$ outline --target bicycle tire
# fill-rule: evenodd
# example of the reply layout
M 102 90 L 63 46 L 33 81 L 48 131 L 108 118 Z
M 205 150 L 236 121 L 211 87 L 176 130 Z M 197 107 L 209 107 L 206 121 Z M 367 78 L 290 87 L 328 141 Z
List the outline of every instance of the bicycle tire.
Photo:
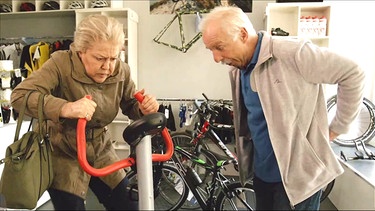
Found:
M 190 142 L 194 138 L 189 133 L 185 132 L 177 132 L 171 134 L 171 137 L 174 144 L 174 146 L 178 146 L 184 149 L 192 154 L 196 154 L 194 152 L 195 145 Z M 201 180 L 205 183 L 205 181 L 209 179 L 208 176 L 209 176 L 205 169 L 202 167 L 192 162 L 189 166 L 191 166 L 200 176 Z M 197 155 L 198 157 L 211 165 L 213 165 L 213 163 L 210 159 L 203 155 L 203 153 L 199 153 L 201 154 Z M 203 149 L 207 150 L 209 149 L 207 144 L 202 142 L 197 144 L 201 144 Z M 181 161 L 181 157 L 179 157 L 180 159 Z
M 347 134 L 342 134 L 332 141 L 337 144 L 343 146 L 355 146 L 355 141 L 362 141 L 366 143 L 370 142 L 375 136 L 375 105 L 371 101 L 366 98 L 363 98 L 363 102 L 360 109 L 361 109 L 359 114 L 352 124 L 356 126 L 356 128 L 352 128 Z M 331 122 L 336 113 L 337 95 L 335 95 L 327 100 L 327 108 L 328 118 L 329 122 Z
M 186 132 L 176 132 L 171 134 L 172 140 L 175 146 L 179 146 L 194 155 L 194 148 L 195 148 L 194 144 L 191 144 L 191 140 L 193 139 L 192 135 Z M 203 195 L 208 195 L 205 192 L 206 183 L 212 181 L 212 172 L 208 172 L 205 168 L 193 162 L 187 160 L 182 163 L 188 165 L 194 169 L 198 174 L 202 181 L 201 185 L 195 187 L 200 190 Z M 185 209 L 192 210 L 200 208 L 200 206 L 195 197 L 190 192 L 188 196 L 188 200 L 181 206 L 181 209 Z M 198 156 L 198 158 L 203 160 L 209 165 L 213 166 L 215 162 L 202 151 Z M 203 149 L 208 150 L 207 144 L 201 142 Z M 175 153 L 182 162 L 182 160 L 182 158 L 176 150 Z
M 174 144 L 181 147 L 190 152 L 194 149 L 194 144 L 190 143 L 191 142 L 193 138 L 192 134 L 184 131 L 185 132 L 177 132 L 171 133 L 171 137 Z M 205 143 L 201 143 L 204 149 L 209 149 L 208 145 Z
M 153 186 L 157 188 L 157 190 L 154 189 L 154 210 L 176 210 L 182 207 L 182 206 L 187 199 L 188 198 L 189 190 L 188 186 L 183 182 L 183 178 L 179 173 L 175 166 L 168 165 L 164 165 L 161 167 L 162 175 L 163 175 L 160 179 L 160 181 L 154 181 L 154 183 L 159 182 Z M 129 187 L 131 187 L 131 190 L 137 190 L 137 171 L 132 170 L 127 174 L 129 181 Z M 133 200 L 139 200 L 137 198 Z M 133 196 L 134 198 L 138 196 Z
M 320 199 L 320 203 L 322 203 L 328 196 L 332 190 L 335 182 L 335 180 L 334 180 L 330 182 L 326 187 L 322 189 L 322 194 Z
M 227 185 L 228 190 L 225 194 L 224 191 L 221 191 L 217 198 L 216 205 L 216 210 L 255 210 L 256 206 L 256 200 L 255 193 L 253 187 L 253 185 L 248 183 L 244 186 L 238 181 L 235 181 L 228 184 Z

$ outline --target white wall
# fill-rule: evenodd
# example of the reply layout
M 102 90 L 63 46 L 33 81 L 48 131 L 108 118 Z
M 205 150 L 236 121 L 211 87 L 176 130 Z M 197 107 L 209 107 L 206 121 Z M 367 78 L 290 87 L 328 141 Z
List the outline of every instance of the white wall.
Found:
M 331 10 L 330 35 L 330 48 L 358 62 L 361 67 L 366 71 L 366 79 L 365 96 L 373 102 L 375 102 L 375 87 L 374 83 L 375 79 L 375 41 L 374 37 L 375 33 L 375 27 L 373 27 L 373 23 L 375 20 L 375 12 L 374 14 L 375 5 L 375 1 L 329 1 L 333 6 Z
M 138 88 L 145 88 L 147 92 L 154 94 L 158 98 L 177 98 L 181 99 L 194 98 L 203 98 L 201 94 L 202 92 L 206 93 L 209 98 L 216 99 L 230 99 L 230 86 L 228 76 L 228 66 L 215 63 L 209 50 L 205 49 L 201 38 L 185 53 L 160 44 L 155 43 L 153 39 L 165 26 L 172 19 L 174 15 L 151 15 L 149 8 L 150 4 L 148 0 L 140 1 L 124 1 L 124 6 L 132 9 L 136 11 L 139 17 L 138 32 L 138 59 Z M 267 3 L 276 1 L 255 1 L 253 4 L 253 12 L 248 15 L 252 19 L 254 26 L 257 30 L 263 29 L 263 16 Z M 195 35 L 195 15 L 183 15 L 183 19 L 185 36 L 188 41 Z M 179 38 L 179 33 L 177 28 L 173 28 L 173 24 L 169 30 L 175 34 L 176 39 Z M 164 36 L 168 37 L 167 31 Z M 168 43 L 174 43 L 169 40 Z
M 131 8 L 136 11 L 139 17 L 138 32 L 139 44 L 138 59 L 138 80 L 139 88 L 144 88 L 158 98 L 202 98 L 201 92 L 206 93 L 211 99 L 230 99 L 230 86 L 228 78 L 228 67 L 214 62 L 211 53 L 204 48 L 201 38 L 185 53 L 154 42 L 153 39 L 165 26 L 173 17 L 173 15 L 151 15 L 149 9 L 150 2 L 147 0 L 137 1 L 124 1 L 124 6 Z M 324 0 L 332 4 L 330 32 L 330 48 L 344 54 L 358 62 L 365 70 L 367 74 L 367 80 L 365 96 L 373 101 L 375 100 L 374 85 L 375 74 L 373 70 L 375 69 L 375 39 L 373 39 L 375 28 L 372 23 L 375 19 L 373 11 L 375 7 L 375 2 L 369 1 L 332 1 Z M 261 1 L 253 0 L 253 12 L 249 16 L 256 30 L 264 29 L 264 24 L 263 20 L 265 8 L 268 3 L 273 3 L 276 1 Z M 184 31 L 188 41 L 195 33 L 195 15 L 183 15 Z M 169 35 L 164 35 L 169 39 L 174 36 L 177 40 L 179 37 L 178 29 L 171 26 Z

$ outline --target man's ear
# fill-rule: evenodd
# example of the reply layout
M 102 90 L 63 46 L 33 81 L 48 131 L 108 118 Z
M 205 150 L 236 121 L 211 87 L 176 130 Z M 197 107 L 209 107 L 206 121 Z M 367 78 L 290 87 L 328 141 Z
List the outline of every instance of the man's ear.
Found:
M 249 36 L 247 31 L 243 26 L 240 31 L 240 39 L 242 42 L 246 42 L 246 40 L 247 40 Z

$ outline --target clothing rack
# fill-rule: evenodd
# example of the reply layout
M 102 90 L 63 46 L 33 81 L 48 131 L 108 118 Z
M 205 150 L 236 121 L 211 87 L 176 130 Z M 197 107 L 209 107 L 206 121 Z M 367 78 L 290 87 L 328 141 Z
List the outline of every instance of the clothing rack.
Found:
M 0 37 L 0 43 L 4 41 L 9 41 L 16 42 L 14 41 L 23 42 L 27 44 L 30 44 L 35 43 L 41 40 L 61 39 L 71 39 L 75 36 L 71 35 L 66 35 L 64 36 L 49 36 L 31 37 Z
M 19 40 L 36 39 L 54 39 L 69 38 L 73 38 L 73 35 L 68 35 L 64 36 L 48 36 L 32 37 L 9 37 L 3 38 L 5 37 L 0 37 L 0 40 Z
M 159 101 L 194 101 L 197 99 L 187 98 L 159 98 L 155 100 Z
M 164 102 L 173 101 L 184 102 L 189 101 L 193 101 L 197 100 L 200 101 L 204 101 L 204 99 L 192 98 L 158 98 L 155 100 L 160 101 L 166 101 Z M 232 102 L 232 100 L 227 99 L 223 100 L 225 99 L 220 99 L 220 101 L 227 102 Z M 211 99 L 209 100 L 215 101 L 219 100 L 217 99 Z

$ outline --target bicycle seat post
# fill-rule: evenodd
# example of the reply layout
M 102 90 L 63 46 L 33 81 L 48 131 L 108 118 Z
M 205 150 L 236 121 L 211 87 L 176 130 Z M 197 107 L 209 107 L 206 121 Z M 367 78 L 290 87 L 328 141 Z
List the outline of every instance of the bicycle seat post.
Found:
M 151 135 L 147 135 L 142 138 L 140 142 L 136 147 L 136 164 L 138 175 L 138 186 L 139 206 L 139 210 L 154 210 L 154 198 L 153 181 L 152 158 L 152 154 Z M 140 102 L 142 102 L 144 98 L 140 92 L 138 92 L 133 95 Z
M 136 147 L 136 166 L 138 174 L 138 184 L 139 206 L 139 210 L 154 210 L 154 194 L 153 186 L 152 157 L 151 135 L 145 135 Z

